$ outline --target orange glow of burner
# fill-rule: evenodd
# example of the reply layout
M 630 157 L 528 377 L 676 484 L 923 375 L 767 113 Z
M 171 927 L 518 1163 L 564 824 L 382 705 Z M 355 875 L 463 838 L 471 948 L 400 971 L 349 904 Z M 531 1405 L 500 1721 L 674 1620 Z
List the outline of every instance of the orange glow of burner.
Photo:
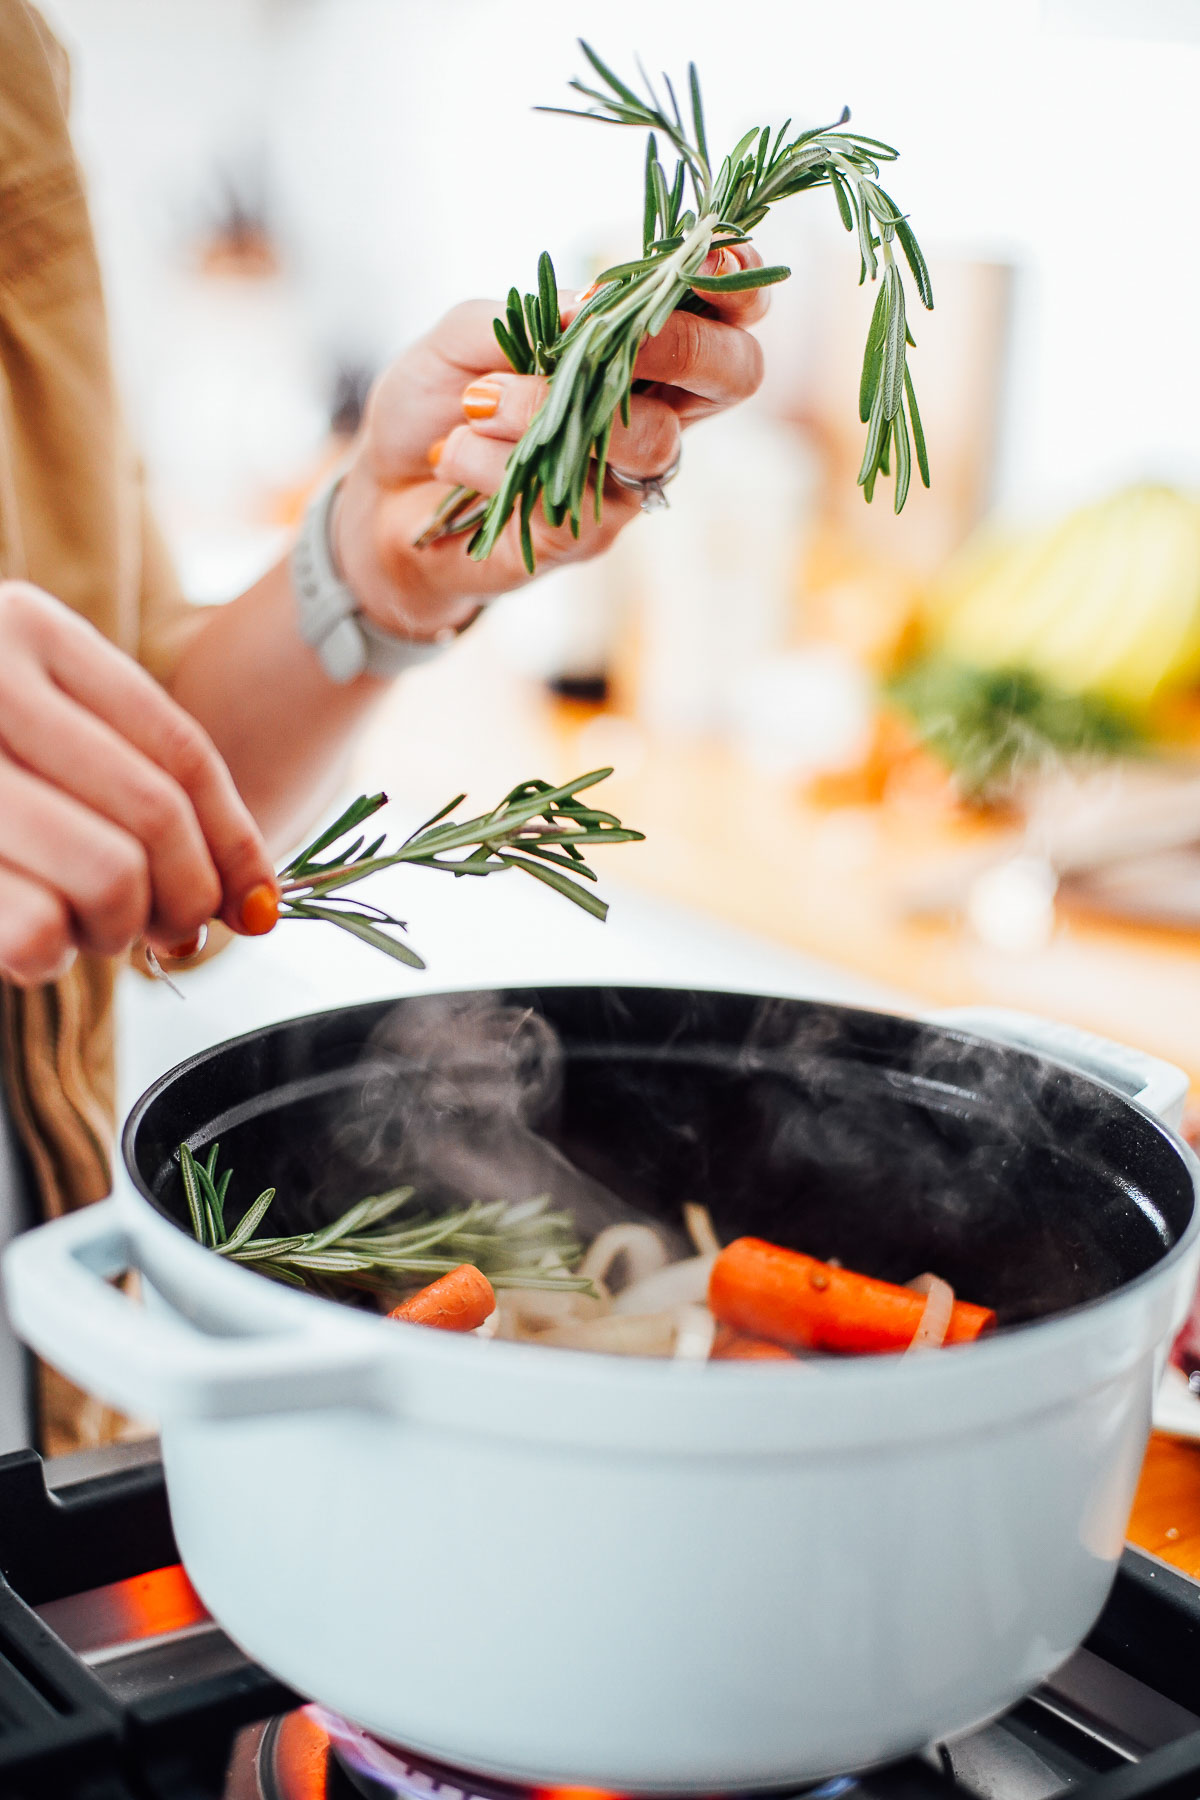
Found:
M 533 1789 L 532 1793 L 535 1800 L 629 1800 L 629 1797 L 615 1791 L 583 1786 L 555 1786 Z
M 272 1752 L 273 1770 L 278 1790 L 288 1800 L 327 1800 L 331 1737 L 321 1724 L 313 1708 L 305 1707 L 281 1719 Z
M 112 1609 L 108 1620 L 114 1635 L 131 1642 L 166 1634 L 209 1621 L 210 1615 L 194 1589 L 181 1565 L 175 1564 L 112 1584 L 105 1592 Z

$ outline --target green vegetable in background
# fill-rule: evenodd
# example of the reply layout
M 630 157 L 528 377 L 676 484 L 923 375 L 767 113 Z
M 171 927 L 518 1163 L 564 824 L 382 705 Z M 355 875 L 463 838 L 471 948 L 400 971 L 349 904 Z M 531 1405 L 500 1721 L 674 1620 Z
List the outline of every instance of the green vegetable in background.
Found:
M 910 665 L 890 683 L 889 696 L 910 719 L 924 744 L 954 772 L 963 797 L 983 802 L 1005 797 L 1022 778 L 1062 761 L 1108 757 L 1138 750 L 1144 741 L 1136 723 L 1102 696 L 1073 694 L 1053 688 L 1027 669 L 977 669 L 932 656 Z

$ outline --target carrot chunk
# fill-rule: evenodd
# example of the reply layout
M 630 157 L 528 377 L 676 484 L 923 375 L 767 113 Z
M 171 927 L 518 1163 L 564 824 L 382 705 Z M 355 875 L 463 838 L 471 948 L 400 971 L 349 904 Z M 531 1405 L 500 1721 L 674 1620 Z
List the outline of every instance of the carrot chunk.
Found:
M 855 1354 L 901 1351 L 910 1344 L 925 1311 L 925 1295 L 753 1238 L 742 1238 L 725 1247 L 716 1258 L 710 1278 L 709 1305 L 718 1321 L 738 1332 L 795 1350 L 808 1349 Z M 992 1310 L 956 1300 L 945 1340 L 946 1344 L 973 1340 L 996 1323 Z
M 780 1345 L 761 1338 L 748 1336 L 733 1330 L 728 1325 L 718 1325 L 710 1361 L 727 1360 L 779 1360 L 794 1361 L 792 1354 Z
M 460 1332 L 470 1331 L 483 1324 L 496 1307 L 495 1293 L 488 1279 L 472 1264 L 463 1264 L 439 1278 L 390 1311 L 387 1316 L 391 1319 L 426 1325 L 438 1329 Z

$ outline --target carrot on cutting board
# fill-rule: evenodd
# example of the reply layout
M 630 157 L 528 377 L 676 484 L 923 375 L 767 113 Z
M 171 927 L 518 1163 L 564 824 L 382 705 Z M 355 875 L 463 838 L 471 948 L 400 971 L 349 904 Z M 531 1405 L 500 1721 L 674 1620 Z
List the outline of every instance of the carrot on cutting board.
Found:
M 742 1238 L 725 1247 L 716 1258 L 710 1277 L 709 1306 L 718 1321 L 738 1332 L 786 1347 L 856 1354 L 902 1351 L 910 1344 L 925 1311 L 925 1295 L 753 1238 Z M 992 1310 L 956 1300 L 944 1342 L 953 1344 L 973 1340 L 996 1323 Z
M 390 1311 L 388 1318 L 456 1332 L 470 1331 L 482 1325 L 492 1313 L 496 1304 L 495 1293 L 488 1279 L 472 1264 L 463 1264 L 439 1278 Z

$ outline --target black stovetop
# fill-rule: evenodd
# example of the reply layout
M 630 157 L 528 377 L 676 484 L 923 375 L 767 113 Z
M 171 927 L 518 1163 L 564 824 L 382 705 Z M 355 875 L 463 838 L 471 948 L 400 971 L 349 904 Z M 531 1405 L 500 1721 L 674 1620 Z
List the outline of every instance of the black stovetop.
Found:
M 302 1700 L 244 1657 L 209 1618 L 178 1565 L 160 1463 L 152 1444 L 44 1465 L 33 1451 L 0 1457 L 0 1800 L 289 1800 L 341 1800 L 342 1796 L 399 1792 L 409 1800 L 519 1800 L 524 1791 L 392 1755 L 386 1787 L 364 1769 L 348 1773 L 331 1753 L 308 1759 L 298 1787 L 288 1787 L 272 1758 L 284 1741 L 328 1744 L 319 1711 L 294 1712 Z M 1200 1800 L 1200 1586 L 1141 1552 L 1126 1550 L 1111 1599 L 1085 1647 L 1048 1683 L 996 1722 L 952 1744 L 820 1791 L 854 1800 L 1104 1800 Z

